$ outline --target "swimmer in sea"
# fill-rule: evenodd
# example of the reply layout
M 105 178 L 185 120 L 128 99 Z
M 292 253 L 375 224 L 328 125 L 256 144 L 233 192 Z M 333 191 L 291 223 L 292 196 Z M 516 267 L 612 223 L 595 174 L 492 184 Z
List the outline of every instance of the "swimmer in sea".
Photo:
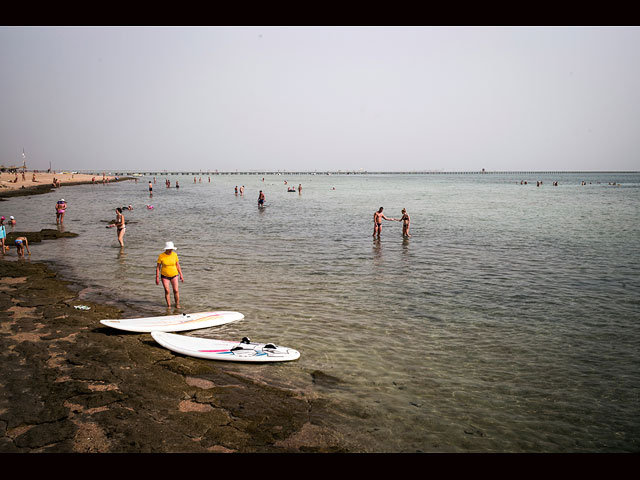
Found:
M 170 292 L 173 287 L 176 308 L 180 308 L 179 297 L 179 289 L 178 278 L 184 283 L 183 276 L 173 242 L 166 242 L 164 250 L 158 257 L 156 269 L 156 283 L 158 286 L 161 278 L 164 289 L 167 307 L 171 307 L 171 299 Z
M 18 255 L 21 257 L 24 257 L 24 249 L 26 248 L 27 251 L 30 256 L 32 254 L 31 253 L 28 246 L 28 242 L 26 237 L 18 237 L 15 239 L 15 243 Z
M 378 211 L 374 213 L 374 227 L 373 236 L 377 236 L 376 235 L 380 236 L 381 230 L 381 220 L 383 219 L 389 221 L 396 221 L 396 219 L 392 218 L 388 218 L 382 213 L 383 211 L 383 207 L 380 207 Z
M 260 189 L 258 200 L 258 206 L 261 207 L 264 205 L 265 197 L 264 193 Z
M 58 224 L 63 223 L 64 217 L 65 212 L 67 208 L 67 205 L 64 199 L 62 199 L 57 202 L 55 207 L 56 213 L 56 223 Z

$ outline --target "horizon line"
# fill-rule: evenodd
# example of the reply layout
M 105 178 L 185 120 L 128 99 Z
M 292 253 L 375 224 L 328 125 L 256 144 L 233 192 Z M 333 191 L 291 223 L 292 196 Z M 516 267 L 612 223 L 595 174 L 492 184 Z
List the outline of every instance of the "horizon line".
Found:
M 386 174 L 498 174 L 595 174 L 597 173 L 640 174 L 639 170 L 497 170 L 493 171 L 479 170 L 461 170 L 457 171 L 433 170 L 408 170 L 386 171 L 346 170 L 239 170 L 232 171 L 206 170 L 172 170 L 164 169 L 160 170 L 154 169 L 150 170 L 144 169 L 111 169 L 111 171 L 123 174 L 133 175 L 138 174 L 171 174 L 194 175 L 224 175 L 247 174 L 279 175 L 286 174 L 326 174 L 349 175 Z M 94 172 L 100 171 L 101 174 L 104 169 L 85 169 L 76 171 L 77 173 Z

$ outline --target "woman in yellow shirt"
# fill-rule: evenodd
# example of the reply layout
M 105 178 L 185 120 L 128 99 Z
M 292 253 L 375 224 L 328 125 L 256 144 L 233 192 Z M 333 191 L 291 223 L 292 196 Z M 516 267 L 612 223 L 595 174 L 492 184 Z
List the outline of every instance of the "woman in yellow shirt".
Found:
M 176 305 L 176 308 L 180 309 L 179 296 L 179 289 L 178 276 L 180 281 L 184 282 L 177 254 L 175 252 L 176 249 L 173 242 L 166 242 L 164 251 L 159 255 L 156 268 L 156 284 L 159 284 L 161 278 L 165 293 L 165 299 L 168 307 L 171 308 L 170 292 L 172 286 Z

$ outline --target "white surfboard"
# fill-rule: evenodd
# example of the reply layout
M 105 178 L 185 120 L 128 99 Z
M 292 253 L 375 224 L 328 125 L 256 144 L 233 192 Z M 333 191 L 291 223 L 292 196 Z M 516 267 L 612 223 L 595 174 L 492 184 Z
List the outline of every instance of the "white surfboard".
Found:
M 152 336 L 159 344 L 168 349 L 181 354 L 211 360 L 246 362 L 279 362 L 295 360 L 299 358 L 300 354 L 297 350 L 269 343 L 265 344 L 249 342 L 246 338 L 241 341 L 228 341 L 181 335 L 162 332 L 151 332 Z
M 206 328 L 225 324 L 242 319 L 244 315 L 238 312 L 226 311 L 212 311 L 210 312 L 204 312 L 187 314 L 117 320 L 113 319 L 100 320 L 100 323 L 113 328 L 134 332 L 147 333 L 154 331 L 168 332 L 183 331 Z

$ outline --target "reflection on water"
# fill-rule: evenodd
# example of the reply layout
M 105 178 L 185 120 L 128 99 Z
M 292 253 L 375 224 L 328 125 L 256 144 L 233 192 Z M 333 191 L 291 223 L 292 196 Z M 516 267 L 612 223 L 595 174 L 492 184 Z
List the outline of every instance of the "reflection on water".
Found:
M 125 276 L 127 274 L 126 263 L 127 254 L 124 247 L 120 247 L 118 251 L 117 256 L 118 269 L 116 270 L 118 274 L 117 276 L 121 278 Z
M 382 259 L 382 244 L 380 238 L 381 237 L 374 237 L 373 240 L 373 249 L 374 259 L 379 263 Z
M 410 244 L 409 238 L 405 237 L 403 237 L 402 242 L 402 251 L 404 255 L 408 254 L 409 250 L 409 242 Z
M 492 175 L 424 175 L 290 176 L 289 184 L 303 184 L 304 195 L 290 195 L 281 177 L 243 176 L 246 195 L 235 195 L 236 176 L 215 176 L 211 182 L 184 182 L 180 189 L 155 187 L 152 209 L 148 209 L 148 182 L 62 187 L 69 206 L 67 229 L 80 237 L 43 242 L 34 247 L 32 258 L 56 261 L 64 275 L 87 285 L 81 295 L 118 304 L 129 318 L 167 314 L 162 287 L 155 285 L 154 266 L 165 241 L 174 240 L 186 280 L 179 288 L 183 311 L 234 310 L 244 313 L 246 319 L 221 327 L 190 333 L 214 338 L 270 341 L 298 349 L 303 355 L 295 363 L 263 367 L 235 365 L 222 367 L 318 395 L 332 405 L 337 418 L 332 425 L 373 451 L 638 451 L 640 422 L 636 407 L 640 377 L 637 353 L 640 349 L 640 259 L 632 253 L 640 240 L 640 192 L 638 175 L 614 175 L 621 187 L 607 187 L 607 174 L 529 178 L 529 185 L 520 185 L 521 177 Z M 38 231 L 56 223 L 50 207 L 54 193 L 3 202 L 9 208 L 20 203 L 21 229 Z M 372 238 L 372 212 L 381 204 L 394 213 L 404 207 L 411 212 L 411 238 L 402 238 L 402 222 L 385 222 L 383 236 Z M 122 250 L 112 229 L 103 228 L 117 206 L 128 205 L 126 243 Z M 266 191 L 267 208 L 255 205 L 259 190 Z

